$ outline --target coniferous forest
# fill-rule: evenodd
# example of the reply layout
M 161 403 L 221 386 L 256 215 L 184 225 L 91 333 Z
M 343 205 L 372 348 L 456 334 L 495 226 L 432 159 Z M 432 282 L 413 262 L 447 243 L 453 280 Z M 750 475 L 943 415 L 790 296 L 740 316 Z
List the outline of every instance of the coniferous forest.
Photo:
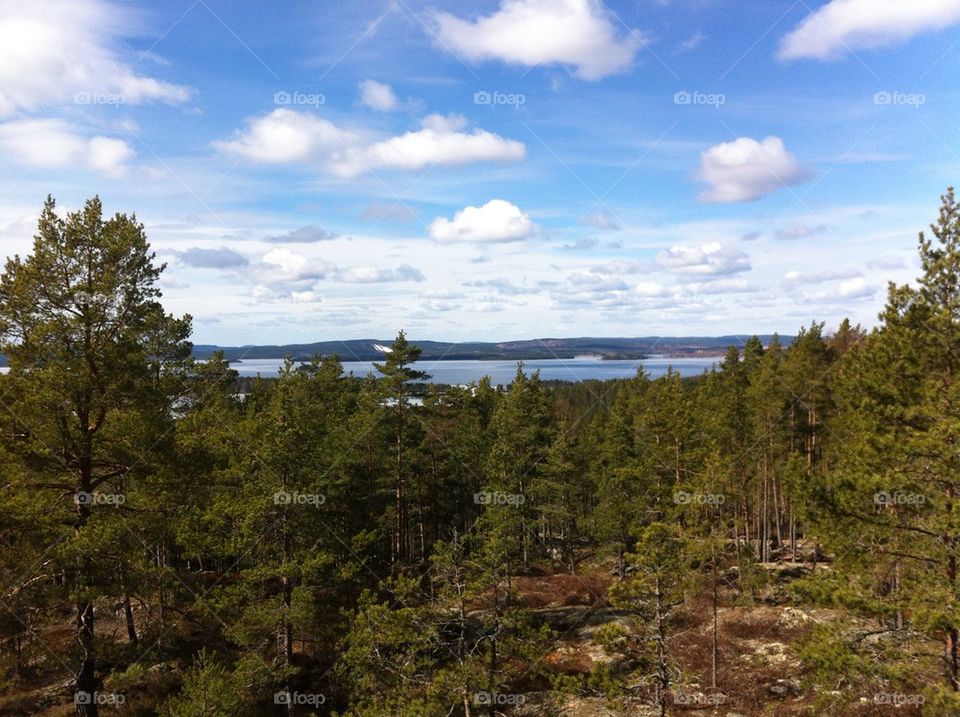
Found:
M 204 362 L 191 359 L 191 317 L 166 314 L 157 285 L 162 270 L 135 215 L 105 216 L 96 197 L 75 213 L 61 213 L 47 200 L 30 254 L 9 259 L 0 280 L 0 349 L 11 369 L 0 377 L 0 680 L 0 713 L 15 715 L 329 715 L 418 717 L 520 715 L 956 715 L 960 710 L 960 207 L 949 189 L 930 228 L 919 235 L 919 277 L 911 285 L 892 285 L 876 329 L 811 322 L 786 339 L 731 346 L 714 371 L 695 378 L 638 374 L 630 380 L 547 383 L 521 365 L 509 387 L 424 385 L 418 347 L 401 331 L 373 375 L 344 376 L 337 355 L 287 363 L 276 377 L 243 382 L 220 354 Z

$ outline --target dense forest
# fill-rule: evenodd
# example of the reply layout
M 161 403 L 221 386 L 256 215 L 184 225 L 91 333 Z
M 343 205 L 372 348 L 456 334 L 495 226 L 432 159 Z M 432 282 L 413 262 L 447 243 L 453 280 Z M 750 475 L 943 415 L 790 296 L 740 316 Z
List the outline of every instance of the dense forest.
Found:
M 48 199 L 30 256 L 9 259 L 0 281 L 0 348 L 11 368 L 0 377 L 0 714 L 184 716 L 301 715 L 399 716 L 758 714 L 960 714 L 960 206 L 949 189 L 930 232 L 920 234 L 917 285 L 892 286 L 876 329 L 811 322 L 789 342 L 751 340 L 729 349 L 716 370 L 690 380 L 674 372 L 653 379 L 640 370 L 632 380 L 548 385 L 520 365 L 509 387 L 422 385 L 418 348 L 400 332 L 373 376 L 344 378 L 336 355 L 287 363 L 276 378 L 241 383 L 222 354 L 200 362 L 191 357 L 191 318 L 166 314 L 156 283 L 162 271 L 135 216 L 103 217 L 98 198 L 62 217 Z

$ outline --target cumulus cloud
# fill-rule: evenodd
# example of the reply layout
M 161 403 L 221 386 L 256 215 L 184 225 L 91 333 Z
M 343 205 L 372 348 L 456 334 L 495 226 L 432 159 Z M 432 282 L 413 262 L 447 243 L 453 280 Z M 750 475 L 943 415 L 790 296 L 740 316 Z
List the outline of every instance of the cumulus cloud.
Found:
M 683 287 L 692 294 L 703 295 L 710 295 L 744 293 L 753 293 L 761 290 L 759 287 L 742 278 L 727 278 L 714 281 L 688 284 Z
M 824 302 L 828 303 L 842 300 L 846 301 L 871 298 L 875 293 L 875 289 L 867 284 L 866 280 L 862 277 L 856 277 L 841 282 L 833 289 L 805 295 L 804 300 L 811 302 Z
M 97 135 L 89 138 L 77 133 L 66 121 L 55 119 L 23 119 L 0 124 L 0 153 L 25 166 L 45 168 L 65 168 L 84 167 L 108 176 L 120 176 L 125 172 L 127 163 L 135 154 L 131 146 L 122 140 Z
M 327 261 L 319 260 L 285 247 L 278 247 L 266 253 L 260 260 L 241 270 L 239 276 L 247 279 L 254 285 L 253 294 L 255 299 L 268 302 L 279 301 L 310 302 L 319 301 L 319 283 L 324 282 L 336 282 L 350 284 L 375 284 L 401 282 L 422 282 L 426 280 L 422 272 L 406 263 L 395 267 L 383 267 L 372 265 L 342 267 Z
M 644 281 L 632 284 L 619 277 L 607 276 L 590 271 L 571 274 L 560 284 L 554 288 L 551 295 L 554 301 L 561 307 L 574 308 L 585 307 L 605 309 L 640 309 L 660 305 L 665 301 L 671 301 L 678 293 L 680 288 L 653 281 Z
M 188 266 L 199 268 L 228 269 L 247 266 L 250 262 L 246 257 L 228 248 L 206 249 L 197 247 L 193 247 L 186 250 L 178 252 L 177 256 L 180 262 Z
M 214 142 L 214 146 L 219 150 L 254 162 L 276 164 L 307 161 L 322 155 L 331 155 L 356 139 L 353 135 L 338 128 L 331 122 L 311 114 L 280 108 L 264 116 L 249 120 L 246 130 L 235 133 L 234 139 Z
M 843 279 L 847 280 L 861 277 L 858 271 L 836 271 L 802 272 L 793 270 L 788 272 L 784 276 L 785 284 L 789 287 L 799 286 L 805 284 L 816 284 Z
M 66 3 L 56 0 L 5 0 L 0 5 L 0 116 L 8 116 L 20 111 L 35 111 L 47 105 L 76 101 L 80 103 L 94 101 L 98 95 L 116 95 L 126 104 L 138 104 L 154 101 L 181 104 L 189 99 L 191 92 L 188 88 L 137 74 L 131 65 L 122 61 L 114 49 L 129 34 L 129 28 L 136 24 L 134 14 L 100 0 L 72 0 Z
M 462 301 L 465 297 L 463 293 L 443 290 L 433 290 L 422 293 L 421 297 L 424 301 L 424 308 L 430 311 L 440 312 L 457 311 L 462 310 Z
M 438 45 L 469 61 L 497 60 L 526 67 L 557 65 L 571 66 L 578 77 L 585 80 L 596 80 L 628 70 L 638 50 L 647 42 L 638 31 L 620 32 L 618 21 L 602 2 L 590 0 L 503 0 L 495 13 L 467 21 L 448 13 L 440 13 L 435 16 Z
M 329 262 L 317 261 L 285 247 L 279 247 L 266 253 L 259 262 L 250 267 L 250 274 L 256 283 L 255 292 L 259 291 L 261 297 L 273 299 L 292 298 L 294 294 L 300 294 L 302 299 L 309 292 L 313 292 L 318 282 L 337 271 L 337 267 Z
M 651 264 L 647 261 L 621 260 L 615 260 L 591 267 L 590 271 L 599 274 L 628 274 L 647 273 L 651 271 Z
M 308 225 L 280 235 L 272 236 L 266 239 L 267 242 L 280 244 L 285 243 L 314 243 L 333 240 L 339 237 L 339 234 L 314 225 Z
M 517 285 L 505 278 L 492 279 L 469 281 L 464 283 L 464 286 L 470 287 L 487 288 L 495 290 L 498 294 L 515 296 L 539 293 L 540 289 L 536 288 L 526 287 Z
M 378 111 L 385 112 L 390 112 L 399 108 L 399 101 L 391 86 L 387 84 L 368 79 L 360 83 L 359 87 L 361 102 L 366 106 Z
M 720 243 L 713 242 L 698 246 L 677 245 L 659 253 L 656 259 L 657 266 L 682 274 L 705 276 L 722 276 L 750 270 L 751 266 L 749 258 L 744 252 L 723 247 Z
M 960 21 L 960 3 L 955 0 L 915 0 L 903 2 L 878 2 L 874 0 L 832 0 L 807 16 L 795 29 L 781 39 L 777 56 L 787 60 L 805 58 L 823 60 L 835 59 L 851 51 L 889 46 L 925 32 L 940 30 Z
M 430 226 L 429 231 L 431 238 L 441 243 L 464 242 L 492 243 L 516 241 L 528 238 L 537 233 L 538 227 L 527 214 L 514 205 L 504 200 L 494 199 L 479 207 L 469 206 L 457 212 L 452 220 L 444 217 L 437 218 Z
M 797 184 L 809 178 L 811 173 L 802 168 L 794 156 L 786 149 L 782 140 L 774 135 L 759 142 L 751 138 L 741 137 L 732 142 L 715 145 L 702 153 L 700 166 L 696 178 L 710 186 L 698 196 L 701 202 L 730 203 L 752 201 L 780 188 Z
M 339 280 L 348 283 L 357 283 L 361 284 L 370 283 L 412 282 L 421 282 L 426 280 L 424 276 L 418 269 L 406 264 L 393 268 L 386 268 L 371 266 L 350 267 L 341 271 L 338 275 Z
M 332 167 L 336 173 L 346 176 L 353 176 L 375 169 L 418 170 L 431 165 L 456 166 L 479 162 L 495 162 L 518 161 L 525 157 L 525 146 L 520 142 L 506 139 L 488 131 L 477 129 L 466 132 L 467 120 L 460 116 L 429 115 L 422 120 L 420 130 L 410 132 L 365 146 L 350 148 L 333 160 Z
M 872 296 L 874 292 L 872 288 L 868 286 L 865 279 L 861 277 L 857 277 L 841 282 L 838 288 L 838 295 L 842 298 L 859 298 Z
M 418 170 L 430 165 L 452 166 L 491 161 L 515 161 L 525 158 L 525 148 L 523 144 L 480 129 L 465 131 L 467 123 L 464 117 L 431 115 L 422 120 L 421 129 L 378 141 L 369 141 L 352 132 L 343 130 L 329 121 L 315 115 L 278 108 L 265 116 L 249 120 L 245 130 L 237 132 L 231 140 L 214 142 L 214 146 L 221 151 L 255 162 L 275 164 L 310 163 L 323 165 L 330 171 L 341 176 L 351 177 L 379 169 Z

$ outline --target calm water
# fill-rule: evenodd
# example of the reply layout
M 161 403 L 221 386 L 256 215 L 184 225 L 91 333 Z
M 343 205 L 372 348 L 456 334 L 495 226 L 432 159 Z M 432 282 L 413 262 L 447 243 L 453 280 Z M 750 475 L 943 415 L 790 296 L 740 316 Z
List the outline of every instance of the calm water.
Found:
M 545 380 L 559 380 L 575 382 L 587 379 L 600 379 L 628 378 L 634 376 L 641 363 L 648 374 L 652 377 L 663 375 L 670 366 L 684 376 L 698 375 L 711 368 L 720 358 L 651 358 L 642 362 L 638 360 L 601 360 L 589 358 L 549 359 L 524 361 L 524 371 L 529 373 L 539 369 L 541 378 Z M 497 360 L 451 360 L 433 361 L 425 360 L 417 363 L 415 368 L 431 373 L 430 383 L 467 384 L 489 375 L 493 384 L 510 384 L 516 372 L 516 362 Z M 282 361 L 275 359 L 251 359 L 230 365 L 243 376 L 253 376 L 272 377 L 276 376 Z M 362 376 L 374 370 L 372 362 L 346 361 L 342 363 L 346 373 Z
M 589 358 L 532 360 L 524 362 L 525 372 L 530 373 L 538 369 L 543 380 L 559 380 L 575 382 L 588 379 L 602 380 L 633 377 L 642 363 L 647 373 L 654 378 L 664 374 L 671 366 L 683 376 L 698 375 L 713 367 L 720 358 L 650 358 L 645 361 L 633 360 L 601 360 Z M 497 360 L 444 360 L 440 361 L 422 361 L 415 367 L 431 374 L 430 382 L 448 384 L 467 384 L 489 375 L 493 384 L 510 384 L 515 374 L 517 362 Z M 251 359 L 230 365 L 242 376 L 271 378 L 276 376 L 282 363 L 280 359 Z M 343 362 L 344 372 L 362 376 L 374 370 L 372 362 Z M 0 373 L 8 372 L 8 368 L 0 366 Z

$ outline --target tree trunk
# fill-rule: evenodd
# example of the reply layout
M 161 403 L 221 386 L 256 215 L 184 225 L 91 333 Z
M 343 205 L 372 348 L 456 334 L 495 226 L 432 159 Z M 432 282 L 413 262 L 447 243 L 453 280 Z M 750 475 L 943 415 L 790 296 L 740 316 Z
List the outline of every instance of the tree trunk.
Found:
M 75 702 L 76 713 L 78 717 L 98 717 L 97 693 L 94 626 L 94 606 L 90 600 L 82 600 L 77 603 L 77 622 L 76 631 L 82 654 L 80 667 L 76 677 Z
M 715 543 L 711 537 L 712 588 L 712 629 L 711 662 L 711 687 L 715 689 L 718 687 L 718 575 Z
M 664 597 L 659 576 L 657 576 L 655 585 L 656 591 L 655 611 L 657 654 L 658 663 L 657 668 L 657 691 L 656 700 L 659 707 L 660 717 L 666 717 L 667 696 L 669 688 L 669 668 L 667 664 L 666 637 L 666 631 L 663 601 Z
M 958 654 L 958 629 L 954 626 L 950 626 L 946 633 L 946 656 L 949 672 L 949 678 L 951 686 L 954 691 L 960 691 L 960 654 Z M 948 560 L 948 566 L 947 566 L 949 585 L 952 589 L 956 586 L 957 574 L 957 565 L 955 556 L 951 556 Z
M 93 570 L 91 557 L 87 555 L 81 559 L 76 580 L 82 596 L 76 604 L 76 636 L 81 652 L 81 661 L 76 677 L 75 705 L 77 717 L 98 717 L 99 713 L 97 702 L 95 623 L 94 606 L 89 590 L 89 584 Z M 84 436 L 77 495 L 88 498 L 92 495 L 92 437 L 88 429 Z M 88 522 L 90 515 L 89 499 L 77 499 L 77 519 L 74 530 L 79 534 Z M 81 425 L 88 426 L 86 416 L 81 416 Z
M 131 603 L 129 595 L 125 592 L 123 598 L 123 608 L 129 644 L 138 644 L 138 638 Z

